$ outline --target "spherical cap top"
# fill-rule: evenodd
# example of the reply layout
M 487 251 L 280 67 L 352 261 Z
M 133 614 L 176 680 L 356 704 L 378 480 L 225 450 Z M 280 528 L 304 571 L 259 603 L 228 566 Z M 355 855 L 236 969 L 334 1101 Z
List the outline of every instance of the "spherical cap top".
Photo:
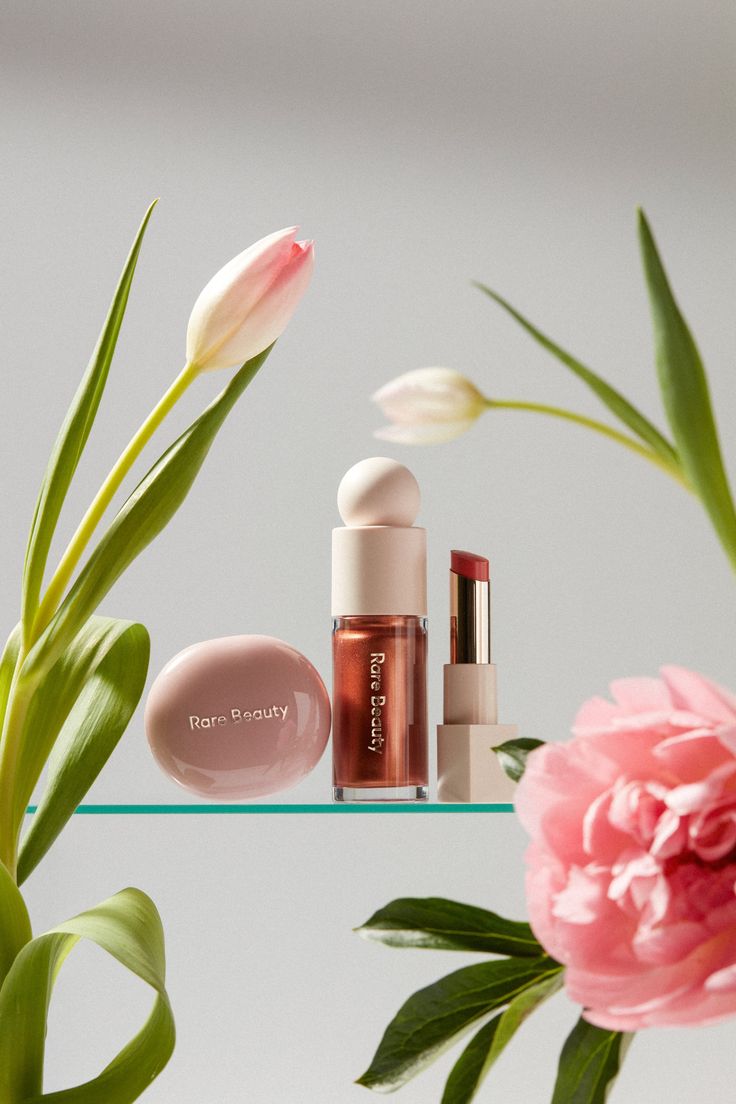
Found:
M 373 457 L 356 463 L 345 475 L 338 488 L 338 509 L 346 525 L 350 527 L 375 526 L 409 527 L 413 525 L 420 509 L 420 491 L 416 479 L 409 469 L 395 460 L 383 457 Z

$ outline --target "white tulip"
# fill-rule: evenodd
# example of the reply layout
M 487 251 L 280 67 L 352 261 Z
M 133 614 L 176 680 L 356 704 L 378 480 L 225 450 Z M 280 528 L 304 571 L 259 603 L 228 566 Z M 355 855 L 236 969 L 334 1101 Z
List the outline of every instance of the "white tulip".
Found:
M 438 367 L 414 369 L 390 381 L 371 397 L 391 424 L 375 431 L 375 437 L 396 443 L 417 445 L 447 442 L 459 436 L 471 426 L 487 406 L 485 398 L 472 382 L 453 369 Z

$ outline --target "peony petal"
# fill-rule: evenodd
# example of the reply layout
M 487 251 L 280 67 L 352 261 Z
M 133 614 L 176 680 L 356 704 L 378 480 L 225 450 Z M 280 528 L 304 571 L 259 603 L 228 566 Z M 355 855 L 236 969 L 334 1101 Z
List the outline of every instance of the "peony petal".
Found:
M 736 964 L 732 964 L 715 972 L 708 977 L 705 983 L 706 990 L 713 992 L 728 992 L 736 994 Z
M 681 783 L 695 782 L 729 760 L 729 752 L 713 729 L 695 727 L 689 731 L 674 735 L 660 742 L 652 751 L 655 756 Z
M 688 841 L 688 829 L 686 821 L 682 820 L 676 813 L 668 809 L 660 817 L 650 847 L 650 853 L 660 861 L 680 854 L 684 849 Z
M 714 730 L 714 734 L 717 739 L 731 754 L 736 755 L 736 724 L 729 723 L 718 727 Z
M 731 760 L 718 767 L 700 781 L 681 785 L 674 788 L 667 794 L 666 803 L 673 811 L 682 816 L 702 810 L 719 799 L 724 791 L 724 784 L 736 774 L 736 760 Z
M 548 743 L 537 749 L 528 759 L 526 769 L 514 795 L 515 810 L 522 824 L 529 834 L 538 841 L 547 840 L 556 854 L 582 866 L 589 860 L 583 848 L 582 826 L 586 810 L 596 797 L 615 777 L 615 765 L 596 755 L 593 748 L 580 746 L 574 741 L 569 744 Z
M 723 723 L 736 721 L 736 697 L 728 691 L 698 673 L 676 666 L 666 666 L 661 669 L 661 673 L 669 689 L 674 703 L 677 707 L 693 712 L 710 721 Z
M 574 736 L 582 736 L 594 732 L 609 731 L 612 723 L 618 716 L 620 711 L 615 704 L 601 697 L 594 697 L 585 701 L 578 711 L 572 729 Z
M 694 921 L 684 921 L 662 927 L 641 929 L 635 937 L 633 945 L 637 957 L 644 963 L 655 965 L 667 965 L 679 962 L 698 946 L 703 943 L 704 935 L 702 924 Z
M 662 680 L 649 677 L 630 677 L 616 680 L 610 684 L 610 690 L 615 701 L 622 711 L 629 713 L 665 713 L 670 711 L 673 703 L 666 684 Z
M 568 923 L 578 925 L 589 924 L 597 919 L 602 902 L 605 898 L 605 886 L 600 876 L 596 877 L 588 870 L 572 866 L 568 872 L 567 886 L 555 895 L 552 910 L 553 916 Z
M 612 824 L 609 816 L 613 795 L 612 790 L 606 790 L 589 806 L 584 815 L 582 840 L 584 852 L 599 863 L 612 864 L 631 841 L 627 835 Z

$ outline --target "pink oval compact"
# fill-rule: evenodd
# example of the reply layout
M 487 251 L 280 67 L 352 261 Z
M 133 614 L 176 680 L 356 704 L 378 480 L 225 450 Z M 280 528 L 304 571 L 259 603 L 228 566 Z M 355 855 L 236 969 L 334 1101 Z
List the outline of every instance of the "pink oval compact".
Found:
M 294 786 L 317 765 L 328 741 L 331 719 L 329 696 L 316 668 L 292 646 L 273 637 L 245 635 L 205 641 L 184 649 L 165 666 L 152 685 L 145 709 L 145 727 L 152 753 L 162 770 L 187 790 L 214 800 L 239 800 L 267 796 Z

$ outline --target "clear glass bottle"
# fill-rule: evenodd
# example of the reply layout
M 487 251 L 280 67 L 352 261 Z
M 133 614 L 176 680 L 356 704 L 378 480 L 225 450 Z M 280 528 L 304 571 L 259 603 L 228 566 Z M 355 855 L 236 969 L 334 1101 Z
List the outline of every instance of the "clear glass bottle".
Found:
M 335 618 L 333 625 L 333 795 L 336 801 L 409 801 L 426 800 L 428 795 L 428 755 L 426 690 L 427 630 L 426 618 L 414 616 L 348 616 Z
M 388 458 L 374 457 L 355 464 L 345 475 L 338 490 L 338 507 L 345 525 L 333 530 L 332 549 L 333 678 L 333 796 L 336 801 L 423 801 L 428 797 L 427 707 L 426 531 L 414 525 L 421 501 L 416 479 L 406 467 Z

